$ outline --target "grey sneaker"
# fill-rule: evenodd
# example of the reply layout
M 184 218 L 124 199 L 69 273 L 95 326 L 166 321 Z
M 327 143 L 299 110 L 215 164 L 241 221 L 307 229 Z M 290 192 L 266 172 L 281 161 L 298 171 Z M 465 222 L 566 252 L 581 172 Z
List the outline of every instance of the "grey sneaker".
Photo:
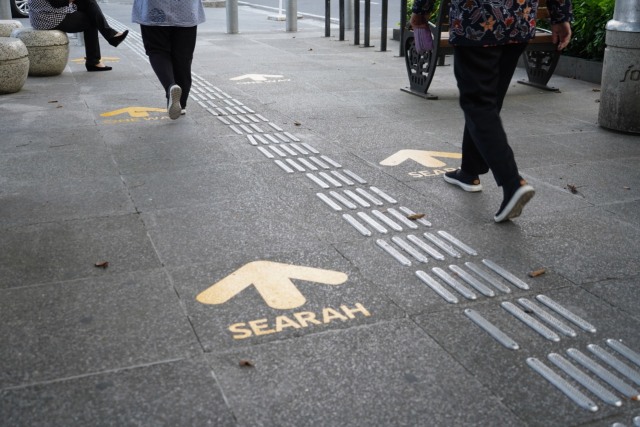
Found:
M 464 172 L 460 169 L 445 173 L 443 176 L 444 180 L 448 183 L 459 186 L 459 187 L 468 192 L 477 192 L 482 191 L 482 186 L 480 183 L 479 177 L 476 175 L 470 175 Z
M 511 191 L 511 195 L 505 197 L 499 210 L 494 217 L 495 222 L 499 223 L 505 221 L 518 217 L 521 213 L 524 207 L 531 199 L 535 195 L 535 191 L 533 187 L 527 183 L 524 179 L 520 179 L 519 186 L 517 186 Z
M 182 92 L 180 86 L 176 85 L 172 85 L 169 89 L 169 93 L 168 104 L 167 108 L 170 119 L 175 120 L 181 116 L 181 110 L 180 99 Z

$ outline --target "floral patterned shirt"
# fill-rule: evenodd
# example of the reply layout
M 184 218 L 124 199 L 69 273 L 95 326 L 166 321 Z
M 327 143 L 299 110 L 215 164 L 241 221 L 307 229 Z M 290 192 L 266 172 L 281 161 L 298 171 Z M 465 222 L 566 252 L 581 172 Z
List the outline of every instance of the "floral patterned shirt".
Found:
M 521 43 L 526 42 L 534 36 L 536 25 L 536 14 L 539 0 L 451 0 L 449 17 L 450 21 L 449 41 L 454 46 L 491 46 L 512 43 Z M 572 21 L 572 11 L 571 0 L 546 0 L 552 24 Z M 435 0 L 414 0 L 412 12 L 418 14 L 426 14 L 431 12 L 434 6 Z

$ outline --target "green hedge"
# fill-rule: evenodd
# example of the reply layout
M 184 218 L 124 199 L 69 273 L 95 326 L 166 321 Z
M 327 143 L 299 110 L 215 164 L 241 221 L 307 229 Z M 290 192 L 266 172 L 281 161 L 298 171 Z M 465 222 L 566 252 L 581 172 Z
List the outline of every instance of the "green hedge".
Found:
M 571 42 L 565 51 L 567 55 L 593 60 L 602 61 L 604 56 L 606 28 L 607 22 L 612 19 L 615 5 L 615 0 L 574 0 L 573 6 L 574 16 L 574 21 L 572 25 L 573 36 Z
M 571 42 L 565 52 L 565 54 L 586 59 L 593 60 L 602 61 L 604 56 L 606 30 L 605 29 L 606 23 L 612 19 L 615 5 L 615 0 L 573 0 L 574 21 L 572 25 L 573 36 Z M 407 5 L 407 22 L 410 18 L 413 0 L 408 0 Z M 436 15 L 435 13 L 431 16 L 431 21 L 435 21 Z M 437 9 L 439 3 L 438 1 L 435 9 Z

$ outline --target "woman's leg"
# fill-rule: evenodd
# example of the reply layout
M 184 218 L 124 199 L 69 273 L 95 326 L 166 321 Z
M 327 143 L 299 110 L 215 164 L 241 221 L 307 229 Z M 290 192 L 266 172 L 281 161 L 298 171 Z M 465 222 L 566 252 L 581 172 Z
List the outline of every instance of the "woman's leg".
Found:
M 151 66 L 163 87 L 165 91 L 165 95 L 168 99 L 168 91 L 171 86 L 176 84 L 171 55 L 171 31 L 172 27 L 152 26 L 141 25 L 141 34 L 146 54 L 148 55 Z
M 196 43 L 197 33 L 197 26 L 191 27 L 174 27 L 172 32 L 171 55 L 175 82 L 181 87 L 182 91 L 180 103 L 182 108 L 186 108 L 188 97 L 192 83 L 191 66 Z
M 98 31 L 96 27 L 92 22 L 91 18 L 85 13 L 77 10 L 76 12 L 68 14 L 66 16 L 63 20 L 55 29 L 69 33 L 84 32 L 85 50 L 85 60 L 88 65 L 96 65 L 100 63 L 101 59 L 101 53 L 98 38 Z
M 119 32 L 110 27 L 104 15 L 96 1 L 97 0 L 76 0 L 75 3 L 77 5 L 78 11 L 85 13 L 93 25 L 107 41 L 111 39 Z

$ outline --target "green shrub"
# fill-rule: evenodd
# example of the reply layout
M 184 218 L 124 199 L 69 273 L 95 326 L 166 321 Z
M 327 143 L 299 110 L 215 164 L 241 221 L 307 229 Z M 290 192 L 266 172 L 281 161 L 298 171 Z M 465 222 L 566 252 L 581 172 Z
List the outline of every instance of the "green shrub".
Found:
M 593 60 L 602 61 L 604 56 L 606 28 L 606 23 L 612 19 L 615 5 L 615 0 L 574 0 L 573 6 L 574 18 L 572 25 L 573 36 L 571 42 L 565 51 L 567 55 Z

